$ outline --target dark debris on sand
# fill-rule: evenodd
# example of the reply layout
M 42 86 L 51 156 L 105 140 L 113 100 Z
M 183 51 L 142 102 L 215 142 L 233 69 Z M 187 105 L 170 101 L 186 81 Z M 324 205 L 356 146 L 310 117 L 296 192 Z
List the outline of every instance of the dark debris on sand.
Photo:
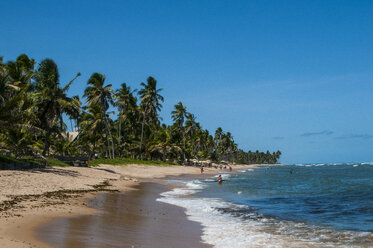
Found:
M 19 210 L 23 209 L 27 205 L 32 208 L 37 208 L 49 206 L 63 204 L 67 204 L 66 200 L 73 197 L 78 197 L 84 194 L 94 192 L 120 192 L 115 189 L 107 189 L 111 185 L 108 180 L 96 185 L 92 185 L 93 189 L 67 190 L 63 190 L 48 192 L 41 194 L 22 195 L 16 196 L 8 196 L 12 199 L 4 201 L 0 204 L 0 214 L 2 217 L 7 216 L 21 216 L 10 212 L 10 210 Z

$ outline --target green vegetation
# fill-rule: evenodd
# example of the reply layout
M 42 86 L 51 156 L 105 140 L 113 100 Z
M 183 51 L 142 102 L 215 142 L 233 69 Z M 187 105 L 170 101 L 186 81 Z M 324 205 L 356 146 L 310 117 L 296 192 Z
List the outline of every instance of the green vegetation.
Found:
M 134 159 L 128 158 L 119 158 L 111 159 L 99 158 L 101 159 L 96 159 L 91 161 L 89 164 L 91 166 L 96 166 L 100 164 L 120 165 L 136 164 L 147 165 L 167 166 L 174 165 L 174 163 L 170 162 L 155 161 L 141 160 Z
M 6 163 L 9 164 L 29 164 L 31 168 L 32 167 L 36 167 L 53 166 L 65 167 L 70 165 L 64 162 L 54 158 L 49 158 L 49 157 L 44 160 L 44 159 L 27 156 L 20 158 L 15 158 L 11 156 L 7 156 L 0 154 L 0 162 Z
M 161 123 L 160 113 L 164 99 L 161 94 L 163 89 L 158 88 L 156 78 L 147 77 L 146 83 L 142 82 L 139 90 L 133 90 L 123 82 L 119 89 L 113 89 L 112 84 L 108 83 L 104 74 L 95 72 L 90 76 L 83 94 L 83 104 L 79 96 L 68 96 L 69 88 L 81 74 L 77 73 L 69 82 L 60 82 L 58 68 L 53 59 L 45 59 L 38 64 L 23 53 L 14 61 L 4 62 L 0 56 L 0 153 L 12 156 L 1 156 L 0 160 L 10 163 L 25 162 L 41 165 L 67 166 L 68 164 L 53 157 L 92 157 L 97 153 L 100 159 L 91 161 L 91 166 L 99 163 L 122 164 L 149 164 L 166 165 L 186 162 L 191 159 L 233 162 L 238 163 L 277 163 L 282 152 L 246 152 L 238 148 L 231 133 L 218 127 L 213 136 L 197 122 L 195 115 L 187 111 L 187 107 L 180 102 L 175 105 L 171 115 L 173 122 L 172 126 Z M 71 132 L 67 132 L 67 125 L 70 125 Z
M 49 158 L 45 159 L 47 160 L 47 166 L 56 166 L 63 167 L 70 166 L 69 164 L 54 158 Z
M 8 156 L 5 156 L 0 154 L 0 162 L 7 163 L 19 163 L 21 164 L 25 162 L 18 159 Z

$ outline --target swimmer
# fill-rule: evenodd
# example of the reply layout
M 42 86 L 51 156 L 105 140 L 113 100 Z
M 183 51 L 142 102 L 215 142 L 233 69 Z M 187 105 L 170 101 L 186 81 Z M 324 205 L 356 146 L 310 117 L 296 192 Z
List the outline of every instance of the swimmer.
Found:
M 222 184 L 222 182 L 223 180 L 221 175 L 219 175 L 218 179 L 218 183 L 221 184 Z

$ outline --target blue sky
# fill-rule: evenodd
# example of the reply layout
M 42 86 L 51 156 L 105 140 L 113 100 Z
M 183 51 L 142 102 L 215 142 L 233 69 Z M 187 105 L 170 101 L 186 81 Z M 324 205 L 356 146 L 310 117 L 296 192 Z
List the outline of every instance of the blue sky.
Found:
M 89 76 L 94 72 L 104 73 L 116 89 L 123 81 L 135 88 L 150 75 L 156 78 L 165 98 L 164 107 L 161 114 L 166 123 L 171 123 L 170 112 L 177 101 L 182 101 L 204 127 L 213 132 L 219 126 L 232 133 L 240 147 L 245 150 L 281 150 L 283 154 L 282 162 L 322 162 L 373 161 L 373 112 L 372 103 L 373 83 L 373 1 L 160 1 L 4 1 L 0 2 L 1 15 L 0 28 L 0 55 L 6 60 L 13 60 L 23 52 L 39 61 L 48 57 L 54 59 L 59 66 L 62 84 L 70 80 L 79 71 L 82 75 L 69 90 L 71 95 L 82 94 Z

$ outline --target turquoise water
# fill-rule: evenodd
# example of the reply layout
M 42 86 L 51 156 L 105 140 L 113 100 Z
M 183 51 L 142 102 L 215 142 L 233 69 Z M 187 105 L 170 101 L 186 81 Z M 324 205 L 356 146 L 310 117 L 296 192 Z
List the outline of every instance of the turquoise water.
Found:
M 182 189 L 176 189 L 163 195 L 162 201 L 184 207 L 190 219 L 202 223 L 204 227 L 203 241 L 217 247 L 373 247 L 373 163 L 350 163 L 348 164 L 304 164 L 267 167 L 263 166 L 257 169 L 250 169 L 231 174 L 222 171 L 225 180 L 222 185 L 217 184 L 216 178 L 208 178 L 184 182 L 186 187 Z
M 234 203 L 247 205 L 253 208 L 251 211 L 281 219 L 331 227 L 342 230 L 373 231 L 373 164 L 357 164 L 293 165 L 261 168 L 230 177 L 225 183 L 224 187 L 208 187 L 204 190 L 203 195 L 221 198 Z

